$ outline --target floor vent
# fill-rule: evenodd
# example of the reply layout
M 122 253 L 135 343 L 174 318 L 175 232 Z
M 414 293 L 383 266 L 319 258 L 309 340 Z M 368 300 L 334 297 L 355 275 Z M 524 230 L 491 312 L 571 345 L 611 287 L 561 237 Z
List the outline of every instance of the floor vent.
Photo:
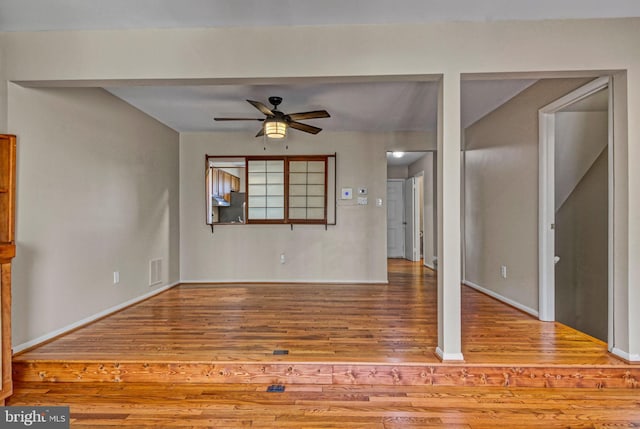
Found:
M 162 283 L 162 258 L 154 259 L 149 261 L 149 285 L 152 286 L 157 284 Z
M 284 392 L 285 390 L 285 386 L 283 385 L 272 385 L 267 388 L 267 392 L 280 393 Z
M 273 355 L 288 355 L 289 353 L 289 351 L 287 350 L 274 350 L 273 353 Z

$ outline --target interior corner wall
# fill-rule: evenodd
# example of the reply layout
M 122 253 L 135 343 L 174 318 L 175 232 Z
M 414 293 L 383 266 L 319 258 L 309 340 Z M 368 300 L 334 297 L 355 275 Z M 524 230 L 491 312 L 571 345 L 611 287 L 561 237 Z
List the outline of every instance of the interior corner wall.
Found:
M 268 143 L 266 152 L 263 141 L 244 132 L 213 132 L 209 133 L 181 133 L 180 138 L 180 199 L 181 276 L 183 282 L 241 282 L 245 281 L 344 282 L 383 283 L 387 281 L 386 258 L 386 157 L 385 138 L 374 133 L 324 132 L 315 136 L 292 132 L 287 138 L 288 149 L 283 148 L 281 143 Z M 294 225 L 292 230 L 289 225 L 216 225 L 213 232 L 205 222 L 204 173 L 205 155 L 275 155 L 330 154 L 337 153 L 337 194 L 339 199 L 341 188 L 368 187 L 368 205 L 358 205 L 356 199 L 337 201 L 337 225 Z M 382 198 L 384 202 L 382 208 L 375 205 L 376 198 Z M 285 254 L 285 264 L 280 263 L 280 254 Z
M 516 96 L 466 129 L 465 176 L 465 280 L 479 286 L 535 312 L 539 309 L 538 277 L 538 109 L 586 83 L 588 79 L 547 79 L 539 81 Z M 507 266 L 507 279 L 501 277 L 501 265 Z
M 9 131 L 17 135 L 17 215 L 16 226 L 17 255 L 13 265 L 13 345 L 28 344 L 109 309 L 131 301 L 179 280 L 179 135 L 172 130 L 101 89 L 87 88 L 36 89 L 9 84 Z M 162 284 L 149 287 L 149 259 L 162 258 Z M 114 285 L 114 271 L 119 271 L 120 283 Z

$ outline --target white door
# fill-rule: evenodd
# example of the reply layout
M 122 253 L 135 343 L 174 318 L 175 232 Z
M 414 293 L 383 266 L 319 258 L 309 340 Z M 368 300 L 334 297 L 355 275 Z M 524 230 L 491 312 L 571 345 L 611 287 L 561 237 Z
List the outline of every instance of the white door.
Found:
M 405 181 L 404 203 L 405 227 L 405 244 L 404 257 L 409 260 L 414 261 L 420 261 L 419 235 L 420 231 L 419 222 L 419 213 L 415 213 L 419 208 L 419 204 L 417 200 L 417 193 L 416 178 L 412 177 Z
M 404 239 L 405 235 L 404 230 L 404 180 L 387 180 L 387 256 L 390 258 L 404 258 Z

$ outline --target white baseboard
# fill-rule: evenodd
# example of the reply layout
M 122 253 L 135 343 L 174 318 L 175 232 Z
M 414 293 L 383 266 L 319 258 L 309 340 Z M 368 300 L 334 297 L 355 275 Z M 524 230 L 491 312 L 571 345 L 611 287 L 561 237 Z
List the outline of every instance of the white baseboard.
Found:
M 611 352 L 615 355 L 629 362 L 636 363 L 640 363 L 640 355 L 638 354 L 631 354 L 629 353 L 614 347 Z
M 435 266 L 432 264 L 425 263 L 424 266 L 426 266 L 426 267 L 431 269 L 431 270 L 435 271 Z
M 443 361 L 463 361 L 464 359 L 463 354 L 461 353 L 445 353 L 440 347 L 436 347 L 435 354 Z
M 468 286 L 479 291 L 496 299 L 520 310 L 533 316 L 537 318 L 539 317 L 539 312 L 529 307 L 523 305 L 511 299 L 505 297 L 493 291 L 478 285 L 465 279 L 462 283 Z
M 205 280 L 200 279 L 198 280 L 181 280 L 180 283 L 187 284 L 259 284 L 257 283 L 266 284 L 282 283 L 289 284 L 301 284 L 299 285 L 308 284 L 389 284 L 387 280 L 382 281 L 374 280 L 321 280 L 315 279 L 311 280 L 289 279 L 269 279 L 268 281 L 252 279 L 225 279 L 215 278 L 217 279 Z
M 61 335 L 101 318 L 116 312 L 124 308 L 142 301 L 180 284 L 180 282 L 169 284 L 142 295 L 102 311 L 98 313 L 66 326 L 24 343 L 17 345 L 13 347 L 13 353 L 17 353 Z

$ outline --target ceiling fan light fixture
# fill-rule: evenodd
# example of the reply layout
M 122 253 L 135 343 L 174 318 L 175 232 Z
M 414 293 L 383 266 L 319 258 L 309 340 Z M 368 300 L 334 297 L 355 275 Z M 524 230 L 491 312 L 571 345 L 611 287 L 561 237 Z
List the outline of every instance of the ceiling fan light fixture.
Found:
M 274 119 L 266 119 L 264 123 L 264 128 L 265 134 L 268 138 L 277 139 L 281 139 L 286 136 L 287 128 L 287 124 L 283 121 L 278 119 L 272 118 Z

